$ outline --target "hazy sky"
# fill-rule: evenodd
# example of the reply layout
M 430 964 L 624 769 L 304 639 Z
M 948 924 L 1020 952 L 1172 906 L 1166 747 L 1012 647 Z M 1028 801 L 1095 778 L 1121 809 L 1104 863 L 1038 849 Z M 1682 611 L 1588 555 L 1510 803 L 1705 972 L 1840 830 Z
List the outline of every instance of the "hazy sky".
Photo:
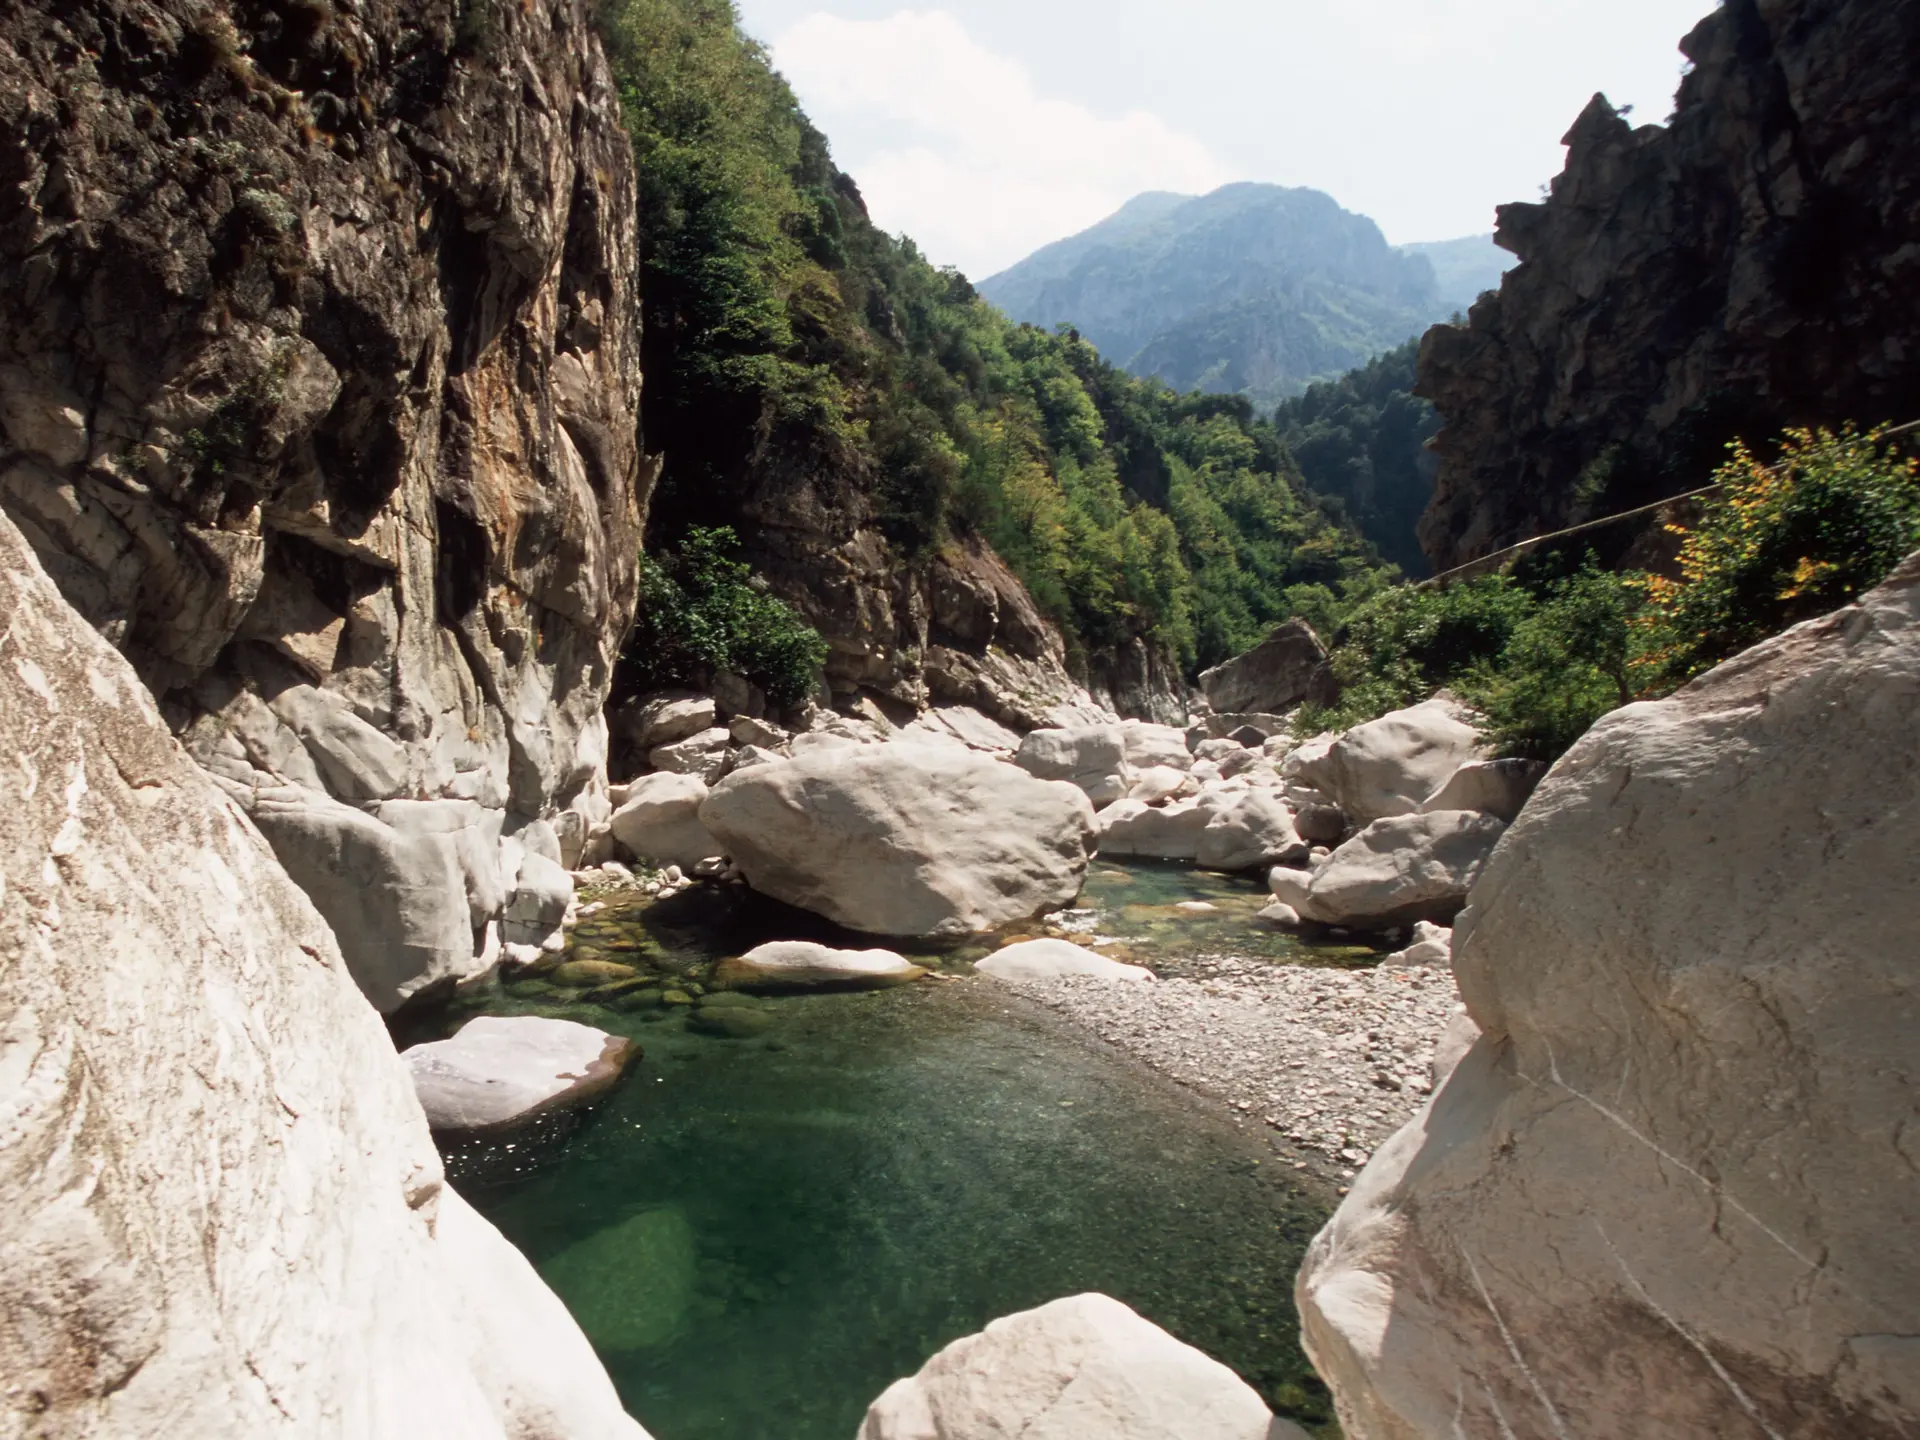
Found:
M 1378 221 L 1395 244 L 1490 231 L 1496 204 L 1534 197 L 1563 163 L 1559 140 L 1595 90 L 1636 108 L 1636 121 L 1664 121 L 1683 65 L 1677 43 L 1715 0 L 1165 0 L 949 0 L 943 8 L 904 8 L 895 0 L 738 0 L 747 30 L 765 42 L 883 227 L 912 235 L 932 259 L 983 278 L 1048 242 L 1089 226 L 1144 189 L 1200 193 L 1237 179 L 1312 186 Z

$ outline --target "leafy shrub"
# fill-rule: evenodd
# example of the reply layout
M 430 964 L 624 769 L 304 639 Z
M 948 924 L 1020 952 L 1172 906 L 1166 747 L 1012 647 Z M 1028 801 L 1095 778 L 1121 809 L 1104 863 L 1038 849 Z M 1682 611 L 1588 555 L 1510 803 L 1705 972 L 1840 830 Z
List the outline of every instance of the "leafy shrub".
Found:
M 705 686 L 720 669 L 741 674 L 760 687 L 775 704 L 790 705 L 809 695 L 828 653 L 825 641 L 790 606 L 769 594 L 748 566 L 730 557 L 738 542 L 730 528 L 690 529 L 676 550 L 658 560 L 643 556 L 639 614 L 623 658 L 623 689 L 630 692 L 684 686 Z
M 1672 641 L 1665 657 L 1674 681 L 1684 680 L 1768 636 L 1839 607 L 1879 582 L 1902 558 L 1920 546 L 1920 463 L 1898 456 L 1877 431 L 1863 436 L 1850 426 L 1839 431 L 1795 429 L 1785 433 L 1778 462 L 1768 466 L 1737 440 L 1715 479 L 1721 486 L 1695 528 L 1669 527 L 1685 537 L 1680 557 L 1681 582 L 1649 577 L 1644 586 Z

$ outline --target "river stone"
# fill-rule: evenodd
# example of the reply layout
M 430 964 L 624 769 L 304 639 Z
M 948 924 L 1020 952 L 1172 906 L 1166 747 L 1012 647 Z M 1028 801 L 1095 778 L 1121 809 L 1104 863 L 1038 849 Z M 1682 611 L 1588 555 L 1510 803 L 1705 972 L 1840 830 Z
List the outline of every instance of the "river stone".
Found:
M 1493 815 L 1511 825 L 1549 768 L 1542 762 L 1520 759 L 1499 759 L 1488 761 L 1471 761 L 1457 769 L 1420 807 L 1422 812 L 1445 810 L 1476 810 Z
M 699 821 L 699 810 L 709 792 L 707 785 L 695 775 L 660 773 L 641 777 L 628 787 L 625 798 L 608 822 L 612 836 L 634 856 L 663 866 L 676 865 L 689 870 L 702 859 L 720 855 L 723 848 Z
M 709 1006 L 703 1003 L 690 1012 L 688 1027 L 696 1032 L 721 1038 L 740 1039 L 756 1038 L 769 1032 L 777 1024 L 777 1016 L 765 1011 Z
M 1316 758 L 1304 746 L 1282 764 L 1284 777 L 1322 791 L 1358 823 L 1414 812 L 1464 765 L 1479 758 L 1479 737 L 1457 705 L 1437 698 L 1349 729 Z
M 712 697 L 688 693 L 660 695 L 629 702 L 623 706 L 615 723 L 620 736 L 641 754 L 688 739 L 716 727 L 718 710 Z
M 1305 1339 L 1351 1434 L 1389 1438 L 1472 1435 L 1892 1437 L 1920 1430 L 1920 1187 L 1914 1183 L 1914 1117 L 1920 1106 L 1913 902 L 1920 886 L 1920 565 L 1917 555 L 1860 603 L 1761 644 L 1660 702 L 1633 704 L 1605 717 L 1553 768 L 1486 869 L 1455 931 L 1454 968 L 1469 1015 L 1483 1032 L 1421 1115 L 1378 1151 L 1308 1255 L 1298 1287 Z
M 1423 919 L 1448 924 L 1463 906 L 1474 881 L 1507 827 L 1493 815 L 1462 811 L 1400 816 L 1375 822 L 1335 851 L 1315 869 L 1305 903 L 1297 907 L 1304 918 L 1321 924 L 1379 930 Z
M 728 777 L 715 787 L 699 815 L 756 890 L 871 935 L 946 937 L 991 931 L 1064 906 L 1076 898 L 1093 845 L 1094 815 L 1088 799 L 1071 785 L 1036 780 L 1017 768 L 957 746 L 936 747 L 899 742 L 851 750 L 809 753 L 786 764 L 754 768 Z
M 656 771 L 693 775 L 709 785 L 725 771 L 732 740 L 728 730 L 716 727 L 670 745 L 660 746 L 647 753 L 649 762 Z
M 1190 767 L 1193 759 L 1184 729 L 1129 719 L 1122 726 L 1122 742 L 1125 759 L 1135 770 L 1144 772 L 1160 767 L 1168 767 L 1184 772 Z
M 697 1240 L 690 1222 L 678 1207 L 645 1210 L 577 1242 L 548 1261 L 543 1272 L 588 1335 L 602 1351 L 635 1351 L 663 1345 L 679 1333 L 694 1299 L 698 1264 Z
M 1118 724 L 1110 724 L 1061 729 L 1037 729 L 1026 736 L 1014 758 L 1014 763 L 1038 779 L 1070 782 L 1084 791 L 1097 809 L 1125 797 L 1135 773 L 1128 761 L 1125 728 Z
M 1225 1366 L 1171 1336 L 1117 1300 L 1101 1294 L 1082 1294 L 991 1322 L 983 1332 L 957 1340 L 935 1355 L 915 1376 L 895 1382 L 869 1408 L 857 1440 L 977 1440 L 1018 1436 L 1025 1440 L 1292 1440 L 1303 1433 L 1272 1416 L 1257 1394 Z
M 1064 940 L 1043 938 L 1011 944 L 977 962 L 976 971 L 993 979 L 1008 982 L 1045 982 L 1072 976 L 1114 981 L 1152 981 L 1155 977 L 1151 971 L 1143 967 L 1121 963 Z
M 838 949 L 806 940 L 766 943 L 740 957 L 722 959 L 714 970 L 716 985 L 768 991 L 823 989 L 880 989 L 910 983 L 923 977 L 928 971 L 891 951 L 876 949 L 860 951 Z
M 1214 712 L 1224 715 L 1251 712 L 1282 714 L 1306 700 L 1314 672 L 1327 655 L 1313 629 L 1304 620 L 1292 619 L 1275 628 L 1257 647 L 1201 674 L 1198 680 Z
M 1221 797 L 1203 797 L 1202 804 L 1213 811 L 1199 835 L 1194 857 L 1200 867 L 1225 872 L 1237 872 L 1306 858 L 1310 847 L 1294 828 L 1291 812 L 1280 798 L 1265 790 L 1252 790 Z
M 1203 833 L 1214 815 L 1198 797 L 1155 807 L 1138 800 L 1123 800 L 1105 809 L 1098 818 L 1100 852 L 1107 855 L 1194 861 L 1198 854 Z
M 377 1015 L 355 986 L 331 930 L 243 813 L 181 749 L 127 661 L 64 602 L 13 524 L 0 514 L 0 771 L 10 778 L 0 817 L 0 1173 L 0 1433 L 100 1440 L 153 1436 L 230 1440 L 307 1435 L 377 1440 L 462 1436 L 532 1440 L 643 1440 L 575 1322 L 520 1255 L 449 1188 L 404 1066 Z
M 537 1114 L 584 1103 L 613 1085 L 633 1055 L 633 1042 L 575 1022 L 532 1016 L 499 1017 L 483 1016 L 470 1021 L 451 1039 L 414 1046 L 402 1054 L 430 1125 L 436 1130 L 465 1132 L 494 1129 L 522 1122 Z
M 1276 867 L 1269 872 L 1268 881 L 1269 889 L 1277 901 L 1298 909 L 1306 903 L 1314 875 L 1311 871 L 1286 867 Z
M 1156 804 L 1193 791 L 1197 788 L 1187 769 L 1167 766 L 1156 766 L 1139 773 L 1127 795 L 1127 799 L 1150 805 Z
M 609 985 L 634 979 L 639 973 L 634 967 L 602 959 L 579 958 L 560 964 L 545 977 L 554 985 L 571 988 Z

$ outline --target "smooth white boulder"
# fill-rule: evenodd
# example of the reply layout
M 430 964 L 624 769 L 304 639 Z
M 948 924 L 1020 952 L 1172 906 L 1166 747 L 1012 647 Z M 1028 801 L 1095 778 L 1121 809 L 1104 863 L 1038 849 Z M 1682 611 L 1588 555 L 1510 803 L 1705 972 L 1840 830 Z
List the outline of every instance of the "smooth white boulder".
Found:
M 479 1017 L 470 1021 L 449 1039 L 414 1046 L 401 1054 L 430 1127 L 444 1131 L 482 1131 L 514 1125 L 551 1110 L 573 1106 L 602 1093 L 616 1082 L 634 1052 L 631 1041 L 576 1022 L 535 1016 Z
M 1425 801 L 1463 765 L 1480 758 L 1480 738 L 1457 704 L 1437 698 L 1347 730 L 1315 758 L 1312 747 L 1303 747 L 1282 763 L 1284 777 L 1323 791 L 1357 823 L 1417 812 Z
M 1085 1293 L 993 1321 L 983 1332 L 957 1340 L 930 1359 L 918 1374 L 891 1385 L 868 1410 L 857 1440 L 1159 1440 L 1286 1440 L 1303 1432 L 1275 1419 L 1256 1393 L 1228 1368 L 1176 1339 L 1114 1298 Z
M 715 982 L 725 988 L 752 990 L 875 989 L 910 983 L 923 977 L 928 971 L 894 952 L 882 949 L 845 950 L 803 940 L 765 943 L 742 956 L 723 959 L 715 969 Z
M 544 854 L 529 851 L 524 853 L 516 874 L 512 890 L 500 922 L 500 936 L 504 943 L 540 946 L 554 943 L 575 894 L 570 872 Z
M 716 727 L 671 744 L 660 746 L 648 752 L 648 761 L 656 771 L 692 775 L 709 784 L 718 778 L 726 768 L 728 753 L 732 743 L 729 730 Z
M 1269 889 L 1277 901 L 1298 909 L 1305 904 L 1311 888 L 1313 875 L 1311 871 L 1281 866 L 1270 870 L 1268 878 Z
M 385 1440 L 645 1440 L 577 1326 L 523 1258 L 446 1186 L 438 1153 L 386 1028 L 356 987 L 328 926 L 241 810 L 181 749 L 127 661 L 67 606 L 12 523 L 0 514 L 0 768 L 11 777 L 0 835 L 0 1433 L 113 1440 L 153 1436 L 240 1440 L 310 1435 Z M 464 927 L 467 907 L 456 875 L 451 893 Z
M 1455 930 L 1454 971 L 1478 1037 L 1422 1114 L 1378 1151 L 1308 1255 L 1297 1285 L 1305 1339 L 1350 1435 L 1394 1437 L 1464 1435 L 1699 1437 L 1880 1437 L 1920 1432 L 1920 1186 L 1914 1182 L 1920 999 L 1915 983 L 1914 897 L 1920 894 L 1920 556 L 1858 604 L 1763 643 L 1660 702 L 1633 704 L 1604 718 L 1553 768 L 1482 875 Z
M 1136 800 L 1122 800 L 1099 813 L 1098 843 L 1101 854 L 1182 860 L 1194 860 L 1198 855 L 1201 836 L 1214 815 L 1196 796 L 1157 808 Z
M 716 727 L 718 713 L 714 700 L 710 696 L 683 693 L 660 695 L 630 703 L 623 707 L 615 724 L 622 736 L 637 750 L 643 753 L 685 740 Z
M 699 822 L 699 810 L 709 794 L 708 786 L 696 776 L 663 772 L 641 777 L 626 788 L 626 797 L 607 822 L 614 838 L 634 856 L 663 866 L 676 865 L 689 870 L 701 860 L 722 854 L 724 846 Z
M 1112 724 L 1061 729 L 1040 729 L 1027 734 L 1014 757 L 1014 763 L 1038 779 L 1070 782 L 1083 790 L 1098 809 L 1126 796 L 1135 775 L 1127 759 L 1125 726 Z
M 1253 869 L 1305 858 L 1311 847 L 1294 829 L 1292 816 L 1285 803 L 1270 791 L 1250 790 L 1228 796 L 1203 798 L 1203 802 L 1212 812 L 1197 841 L 1194 859 L 1203 868 L 1231 872 Z
M 1010 944 L 975 963 L 976 972 L 1003 981 L 1046 982 L 1069 976 L 1085 976 L 1104 980 L 1133 982 L 1154 980 L 1154 974 L 1146 968 L 1115 961 L 1090 950 L 1060 939 L 1044 938 Z
M 1177 727 L 1128 719 L 1122 726 L 1122 745 L 1126 762 L 1137 771 L 1147 771 L 1160 767 L 1169 767 L 1183 772 L 1191 766 L 1192 757 L 1185 730 Z
M 1514 821 L 1549 768 L 1542 762 L 1519 759 L 1483 760 L 1464 763 L 1419 806 L 1422 812 L 1445 810 L 1476 810 L 1491 814 L 1510 824 Z
M 1304 918 L 1322 924 L 1378 930 L 1419 920 L 1450 922 L 1463 906 L 1474 881 L 1507 827 L 1495 817 L 1477 812 L 1436 812 L 1378 820 L 1337 849 L 1316 869 L 1304 904 L 1298 907 Z
M 1125 798 L 1151 805 L 1185 794 L 1194 793 L 1198 788 L 1186 769 L 1167 766 L 1156 766 L 1139 773 Z
M 1451 960 L 1452 929 L 1425 921 L 1415 923 L 1412 940 L 1405 948 L 1388 956 L 1385 963 L 1400 965 L 1449 965 Z

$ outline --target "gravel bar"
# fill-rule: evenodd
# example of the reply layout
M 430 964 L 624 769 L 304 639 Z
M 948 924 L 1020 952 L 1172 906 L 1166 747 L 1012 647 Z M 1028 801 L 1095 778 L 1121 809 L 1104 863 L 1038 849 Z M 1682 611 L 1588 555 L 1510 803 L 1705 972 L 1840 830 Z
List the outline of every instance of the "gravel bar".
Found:
M 1017 993 L 1075 1022 L 1130 1056 L 1190 1087 L 1221 1099 L 1243 1117 L 1263 1123 L 1301 1155 L 1324 1162 L 1329 1178 L 1348 1180 L 1376 1146 L 1414 1114 L 1430 1092 L 1433 1050 L 1447 1022 L 1461 1008 L 1451 970 L 1393 965 L 1354 970 L 1286 966 L 1229 957 L 1202 957 L 1188 967 L 1194 974 L 1147 983 L 1113 983 L 1084 977 L 1009 986 Z

